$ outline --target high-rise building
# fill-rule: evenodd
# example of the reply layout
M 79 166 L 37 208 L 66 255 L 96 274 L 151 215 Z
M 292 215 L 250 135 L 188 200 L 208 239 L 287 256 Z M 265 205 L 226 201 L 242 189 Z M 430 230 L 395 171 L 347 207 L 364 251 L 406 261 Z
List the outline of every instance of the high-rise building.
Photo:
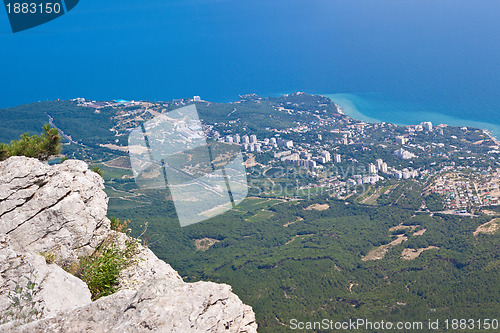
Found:
M 240 136 L 238 135 L 240 134 L 235 134 L 233 137 L 233 142 L 238 143 L 236 144 L 240 144 L 241 140 Z
M 326 162 L 330 162 L 331 160 L 331 154 L 327 151 L 323 151 L 321 155 L 325 158 Z
M 257 142 L 257 138 L 256 135 L 251 135 L 250 138 L 250 143 L 255 143 Z
M 242 142 L 245 144 L 251 143 L 250 142 L 248 135 L 244 135 L 242 138 Z
M 383 162 L 385 163 L 382 163 L 381 168 L 379 169 L 382 173 L 386 174 L 388 171 L 388 167 L 387 163 Z
M 232 136 L 227 136 L 226 138 L 226 142 L 229 143 L 233 143 L 234 141 Z
M 277 142 L 276 138 L 271 138 L 270 141 L 270 145 L 277 147 L 275 146 L 277 146 Z
M 381 168 L 383 164 L 384 163 L 382 159 L 377 159 L 376 162 L 376 166 L 378 170 L 381 170 Z
M 370 163 L 369 166 L 369 173 L 371 174 L 375 174 L 377 173 L 377 169 L 376 165 L 375 165 L 372 163 Z
M 432 122 L 422 122 L 421 125 L 424 130 L 428 131 L 432 131 L 433 127 L 433 126 Z
M 334 158 L 335 163 L 341 163 L 341 156 L 340 154 L 336 154 L 335 153 Z

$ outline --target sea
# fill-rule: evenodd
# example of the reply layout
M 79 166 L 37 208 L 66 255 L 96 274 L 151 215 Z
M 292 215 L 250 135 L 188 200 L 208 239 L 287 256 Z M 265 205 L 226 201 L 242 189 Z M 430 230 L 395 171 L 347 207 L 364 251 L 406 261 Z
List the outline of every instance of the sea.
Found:
M 256 93 L 262 96 L 272 96 L 299 91 L 328 95 L 352 117 L 365 120 L 410 124 L 426 121 L 484 128 L 500 138 L 500 22 L 500 1 L 490 0 L 255 0 L 152 0 L 145 2 L 134 0 L 86 0 L 80 2 L 72 11 L 49 23 L 23 32 L 12 34 L 5 9 L 0 7 L 0 108 L 40 101 L 83 97 L 88 99 L 109 100 L 117 99 L 162 101 L 199 95 L 202 99 L 215 102 L 237 101 L 240 94 Z
M 487 110 L 485 107 L 477 104 L 468 106 L 472 109 L 478 110 L 478 115 L 468 119 L 463 105 L 458 106 L 453 104 L 453 101 L 441 101 L 440 103 L 430 104 L 414 102 L 406 100 L 399 100 L 395 97 L 387 96 L 381 93 L 362 93 L 358 94 L 346 93 L 339 93 L 335 94 L 321 94 L 331 99 L 342 109 L 343 113 L 355 119 L 373 123 L 388 122 L 400 125 L 412 125 L 430 121 L 435 125 L 444 124 L 453 126 L 481 128 L 497 139 L 500 139 L 500 124 L 498 117 L 490 117 L 495 111 L 486 111 L 487 115 L 481 115 L 480 110 Z

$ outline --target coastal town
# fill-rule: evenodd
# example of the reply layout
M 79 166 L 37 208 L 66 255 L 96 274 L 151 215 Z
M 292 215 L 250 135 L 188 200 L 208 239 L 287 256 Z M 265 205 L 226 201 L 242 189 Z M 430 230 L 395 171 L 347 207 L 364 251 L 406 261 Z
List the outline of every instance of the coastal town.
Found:
M 425 187 L 423 194 L 432 194 L 438 195 L 446 211 L 456 214 L 464 214 L 480 208 L 498 204 L 500 195 L 500 144 L 487 130 L 468 127 L 456 127 L 425 121 L 419 124 L 400 126 L 389 123 L 369 123 L 353 119 L 344 114 L 343 110 L 326 97 L 297 93 L 275 98 L 262 98 L 254 94 L 240 96 L 239 101 L 222 105 L 205 101 L 198 97 L 167 102 L 152 102 L 116 100 L 112 102 L 87 101 L 83 99 L 74 100 L 80 105 L 91 108 L 96 112 L 107 109 L 115 110 L 116 126 L 110 129 L 117 137 L 116 141 L 103 146 L 112 149 L 127 149 L 119 142 L 135 126 L 165 112 L 194 103 L 198 108 L 206 137 L 211 140 L 239 147 L 244 155 L 251 188 L 261 196 L 294 197 L 314 193 L 325 193 L 340 199 L 347 199 L 372 189 L 386 186 L 395 182 L 414 181 Z M 265 120 L 265 113 L 251 121 L 246 120 L 244 116 L 252 116 L 252 108 L 269 112 L 270 121 Z M 427 209 L 424 202 L 422 208 Z

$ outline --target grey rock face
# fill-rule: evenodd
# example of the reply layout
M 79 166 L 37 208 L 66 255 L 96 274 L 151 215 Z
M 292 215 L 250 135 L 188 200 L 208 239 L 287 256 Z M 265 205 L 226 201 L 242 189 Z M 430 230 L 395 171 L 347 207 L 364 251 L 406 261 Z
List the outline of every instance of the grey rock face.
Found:
M 59 265 L 77 261 L 79 257 L 91 254 L 104 239 L 113 236 L 118 246 L 123 246 L 128 239 L 126 235 L 110 230 L 110 223 L 106 216 L 107 210 L 107 199 L 102 178 L 90 170 L 84 162 L 71 160 L 55 166 L 49 166 L 34 159 L 22 157 L 13 157 L 0 163 L 0 315 L 5 313 L 11 302 L 8 296 L 17 284 L 26 285 L 28 275 L 38 284 L 34 301 L 39 308 L 43 308 L 43 317 L 28 324 L 8 323 L 0 326 L 0 331 L 4 332 L 256 332 L 255 316 L 251 308 L 241 302 L 228 285 L 205 282 L 185 283 L 171 266 L 157 258 L 150 249 L 139 246 L 137 265 L 133 265 L 121 272 L 119 283 L 120 291 L 91 303 L 89 290 L 84 282 L 65 271 L 56 264 L 47 264 L 42 254 L 54 255 Z
M 50 166 L 33 159 L 22 157 L 12 157 L 0 164 L 0 234 L 7 234 L 12 238 L 11 247 L 18 251 L 29 251 L 35 253 L 55 252 L 59 261 L 66 262 L 75 261 L 79 256 L 91 254 L 98 243 L 102 240 L 109 225 L 109 221 L 106 217 L 107 207 L 107 197 L 104 191 L 104 180 L 95 173 L 89 170 L 87 165 L 83 161 L 69 160 L 60 165 Z
M 163 278 L 175 281 L 182 281 L 182 280 L 178 273 L 169 265 L 163 261 L 157 258 L 151 250 L 141 246 L 139 251 L 137 265 L 130 266 L 121 272 L 119 282 L 121 289 L 131 289 L 135 290 L 139 288 L 150 280 Z
M 226 285 L 204 282 L 189 284 L 180 281 L 164 279 L 160 280 L 152 280 L 140 287 L 137 291 L 123 290 L 113 295 L 102 298 L 88 305 L 75 310 L 62 313 L 54 317 L 34 322 L 17 329 L 18 332 L 117 332 L 123 333 L 133 332 L 256 332 L 255 318 L 250 307 L 243 304 L 236 295 L 232 294 L 230 286 Z
M 10 240 L 9 236 L 0 234 L 0 313 L 5 314 L 10 303 L 8 296 L 9 292 L 13 291 L 17 284 L 26 290 L 26 285 L 29 279 L 37 284 L 34 295 L 34 300 L 37 304 L 36 308 L 42 310 L 44 316 L 50 316 L 62 311 L 73 309 L 91 303 L 91 294 L 87 286 L 83 281 L 68 273 L 58 266 L 54 264 L 48 265 L 43 257 L 39 255 L 31 253 L 18 253 L 9 246 Z

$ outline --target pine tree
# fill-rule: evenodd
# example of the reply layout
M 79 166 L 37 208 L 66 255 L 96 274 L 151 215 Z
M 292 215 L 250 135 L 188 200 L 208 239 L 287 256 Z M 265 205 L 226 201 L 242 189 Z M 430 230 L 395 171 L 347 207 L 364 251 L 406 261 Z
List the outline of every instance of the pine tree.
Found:
M 39 136 L 35 135 L 30 137 L 28 133 L 22 134 L 19 140 L 14 140 L 9 144 L 0 144 L 0 161 L 12 156 L 23 156 L 35 158 L 44 161 L 48 160 L 52 156 L 59 154 L 62 148 L 61 143 L 61 138 L 57 129 L 52 127 L 48 124 L 43 125 L 43 133 Z

